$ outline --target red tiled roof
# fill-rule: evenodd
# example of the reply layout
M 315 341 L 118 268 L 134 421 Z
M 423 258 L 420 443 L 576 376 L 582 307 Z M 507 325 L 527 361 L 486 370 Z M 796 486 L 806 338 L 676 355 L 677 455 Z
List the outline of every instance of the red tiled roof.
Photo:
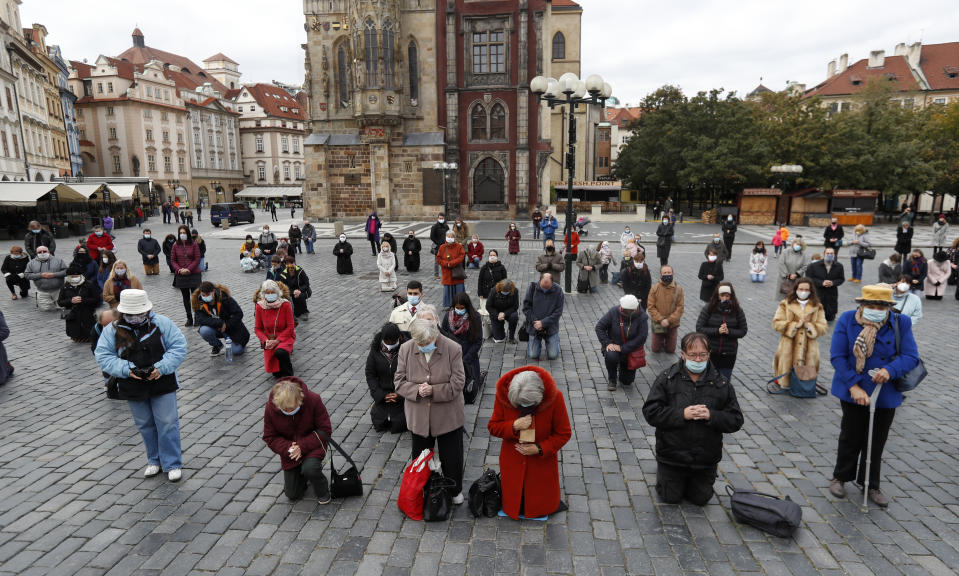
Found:
M 242 92 L 242 88 L 234 88 L 236 89 L 231 89 L 227 91 L 225 98 L 229 100 L 233 100 Z
M 959 90 L 959 41 L 950 43 L 923 45 L 921 49 L 920 66 L 932 90 Z
M 238 63 L 228 57 L 221 52 L 220 52 L 204 60 L 203 62 L 224 61 L 234 64 L 238 65 Z
M 606 109 L 606 118 L 608 122 L 624 127 L 630 123 L 640 118 L 643 112 L 642 108 L 636 107 L 632 107 L 630 108 L 610 108 Z
M 912 91 L 919 90 L 919 86 L 912 73 L 904 56 L 886 56 L 882 67 L 874 68 L 868 68 L 868 59 L 859 60 L 844 71 L 829 78 L 808 92 L 806 96 L 826 96 L 847 95 L 857 93 L 864 87 L 869 80 L 877 78 L 891 81 L 895 91 Z M 852 80 L 857 80 L 859 84 L 854 84 Z
M 204 68 L 187 58 L 182 56 L 147 46 L 143 47 L 134 46 L 121 53 L 117 58 L 128 61 L 136 65 L 142 66 L 153 60 L 158 60 L 164 64 L 176 66 L 181 69 L 178 74 L 183 78 L 173 78 L 179 88 L 193 89 L 206 83 L 210 83 L 214 89 L 225 95 L 229 89 L 204 71 Z
M 555 7 L 581 7 L 579 4 L 571 0 L 553 0 L 551 4 Z
M 70 67 L 76 70 L 79 78 L 89 78 L 91 75 L 91 71 L 94 67 L 85 63 L 71 60 L 69 61 Z
M 245 85 L 244 87 L 269 116 L 284 118 L 300 121 L 306 121 L 306 112 L 304 106 L 293 96 L 285 90 L 274 85 L 263 83 Z M 281 106 L 286 107 L 286 112 L 280 109 Z M 295 108 L 298 112 L 294 113 Z

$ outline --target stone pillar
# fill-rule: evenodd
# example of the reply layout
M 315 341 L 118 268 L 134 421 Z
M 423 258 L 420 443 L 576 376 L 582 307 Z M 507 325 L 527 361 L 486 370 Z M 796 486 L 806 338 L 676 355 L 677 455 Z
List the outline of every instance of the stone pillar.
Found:
M 331 215 L 331 192 L 327 160 L 327 151 L 326 146 L 310 146 L 311 152 L 307 153 L 305 160 L 308 168 L 303 186 L 303 208 L 305 216 L 317 219 L 328 219 Z
M 370 144 L 370 162 L 372 174 L 372 179 L 371 183 L 372 189 L 373 209 L 380 210 L 390 211 L 390 151 L 388 142 L 375 142 Z M 385 205 L 380 209 L 378 199 L 383 199 Z M 386 214 L 387 219 L 391 217 L 391 214 Z

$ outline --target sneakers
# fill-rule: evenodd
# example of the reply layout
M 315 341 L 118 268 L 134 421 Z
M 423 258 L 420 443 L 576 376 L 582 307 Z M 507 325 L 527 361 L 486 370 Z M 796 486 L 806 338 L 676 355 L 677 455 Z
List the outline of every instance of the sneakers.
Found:
M 829 492 L 835 497 L 841 499 L 845 498 L 847 494 L 844 483 L 834 478 L 830 480 L 829 488 Z
M 874 488 L 870 488 L 868 492 L 868 499 L 878 506 L 884 508 L 888 507 L 889 501 L 888 497 L 883 494 L 879 489 Z
M 463 504 L 465 500 L 462 492 L 452 498 L 452 503 L 455 505 L 459 505 Z
M 496 344 L 505 342 L 505 338 L 504 340 L 498 340 L 494 338 L 493 337 L 493 342 L 496 343 Z
M 148 465 L 145 469 L 143 474 L 144 478 L 150 478 L 155 476 L 159 474 L 161 470 L 160 466 L 156 465 Z
M 615 391 L 617 387 L 617 383 L 616 380 L 612 379 L 608 381 L 607 389 L 610 391 Z
M 182 472 L 181 469 L 173 469 L 168 472 L 168 480 L 171 482 L 179 482 L 182 476 Z
M 331 494 L 328 488 L 321 494 L 317 494 L 318 503 L 322 505 L 329 504 L 331 501 Z
M 212 348 L 210 354 L 211 357 L 215 357 L 222 354 L 223 352 L 223 346 L 221 345 L 222 346 L 217 346 Z

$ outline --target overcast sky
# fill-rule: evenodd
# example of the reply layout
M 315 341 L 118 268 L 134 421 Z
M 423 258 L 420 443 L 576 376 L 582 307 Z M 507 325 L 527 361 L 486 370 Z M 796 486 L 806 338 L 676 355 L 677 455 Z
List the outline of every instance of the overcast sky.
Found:
M 886 0 L 807 0 L 801 3 L 778 0 L 678 0 L 579 0 L 583 6 L 583 74 L 599 73 L 614 86 L 614 94 L 624 103 L 634 104 L 662 84 L 677 84 L 688 94 L 718 86 L 744 95 L 761 82 L 777 91 L 791 79 L 812 86 L 824 80 L 828 61 L 848 52 L 850 64 L 867 57 L 870 50 L 883 49 L 890 55 L 897 43 L 922 40 L 925 44 L 959 41 L 959 11 L 954 0 L 928 0 L 912 5 Z M 198 62 L 220 51 L 240 63 L 243 82 L 279 80 L 300 85 L 304 76 L 302 44 L 305 40 L 301 0 L 282 0 L 22 0 L 21 17 L 25 27 L 36 21 L 48 27 L 49 42 L 60 45 L 66 58 L 93 62 L 99 54 L 116 55 L 132 45 L 131 32 L 136 25 L 144 32 L 147 45 L 181 54 Z

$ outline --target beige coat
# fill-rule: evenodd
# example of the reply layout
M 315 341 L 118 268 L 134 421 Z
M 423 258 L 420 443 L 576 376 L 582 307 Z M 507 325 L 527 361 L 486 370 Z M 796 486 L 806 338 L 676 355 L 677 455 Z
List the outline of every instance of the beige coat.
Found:
M 411 432 L 420 436 L 437 436 L 456 430 L 465 424 L 465 407 L 463 393 L 465 378 L 461 347 L 458 343 L 440 335 L 436 342 L 436 347 L 427 363 L 425 355 L 411 339 L 400 346 L 394 381 L 396 392 L 406 400 L 404 404 L 407 426 Z M 419 397 L 418 388 L 423 382 L 433 386 L 432 397 Z
M 673 281 L 668 286 L 659 281 L 653 285 L 648 296 L 647 311 L 652 323 L 659 324 L 665 318 L 669 318 L 669 328 L 677 328 L 680 324 L 684 309 L 684 290 Z M 673 301 L 676 303 L 674 308 Z
M 107 303 L 112 309 L 116 309 L 119 303 L 119 299 L 114 294 L 114 288 L 112 280 L 105 283 L 101 296 L 105 303 Z M 137 289 L 142 289 L 142 284 L 140 280 L 133 275 L 130 279 L 131 284 L 130 288 Z
M 818 337 L 826 333 L 828 327 L 822 306 L 807 305 L 804 311 L 799 302 L 789 303 L 787 298 L 780 302 L 772 323 L 773 329 L 782 335 L 775 354 L 773 366 L 774 376 L 786 373 L 785 377 L 778 380 L 783 388 L 789 388 L 789 373 L 794 365 L 813 366 L 818 374 L 820 366 L 820 359 Z

